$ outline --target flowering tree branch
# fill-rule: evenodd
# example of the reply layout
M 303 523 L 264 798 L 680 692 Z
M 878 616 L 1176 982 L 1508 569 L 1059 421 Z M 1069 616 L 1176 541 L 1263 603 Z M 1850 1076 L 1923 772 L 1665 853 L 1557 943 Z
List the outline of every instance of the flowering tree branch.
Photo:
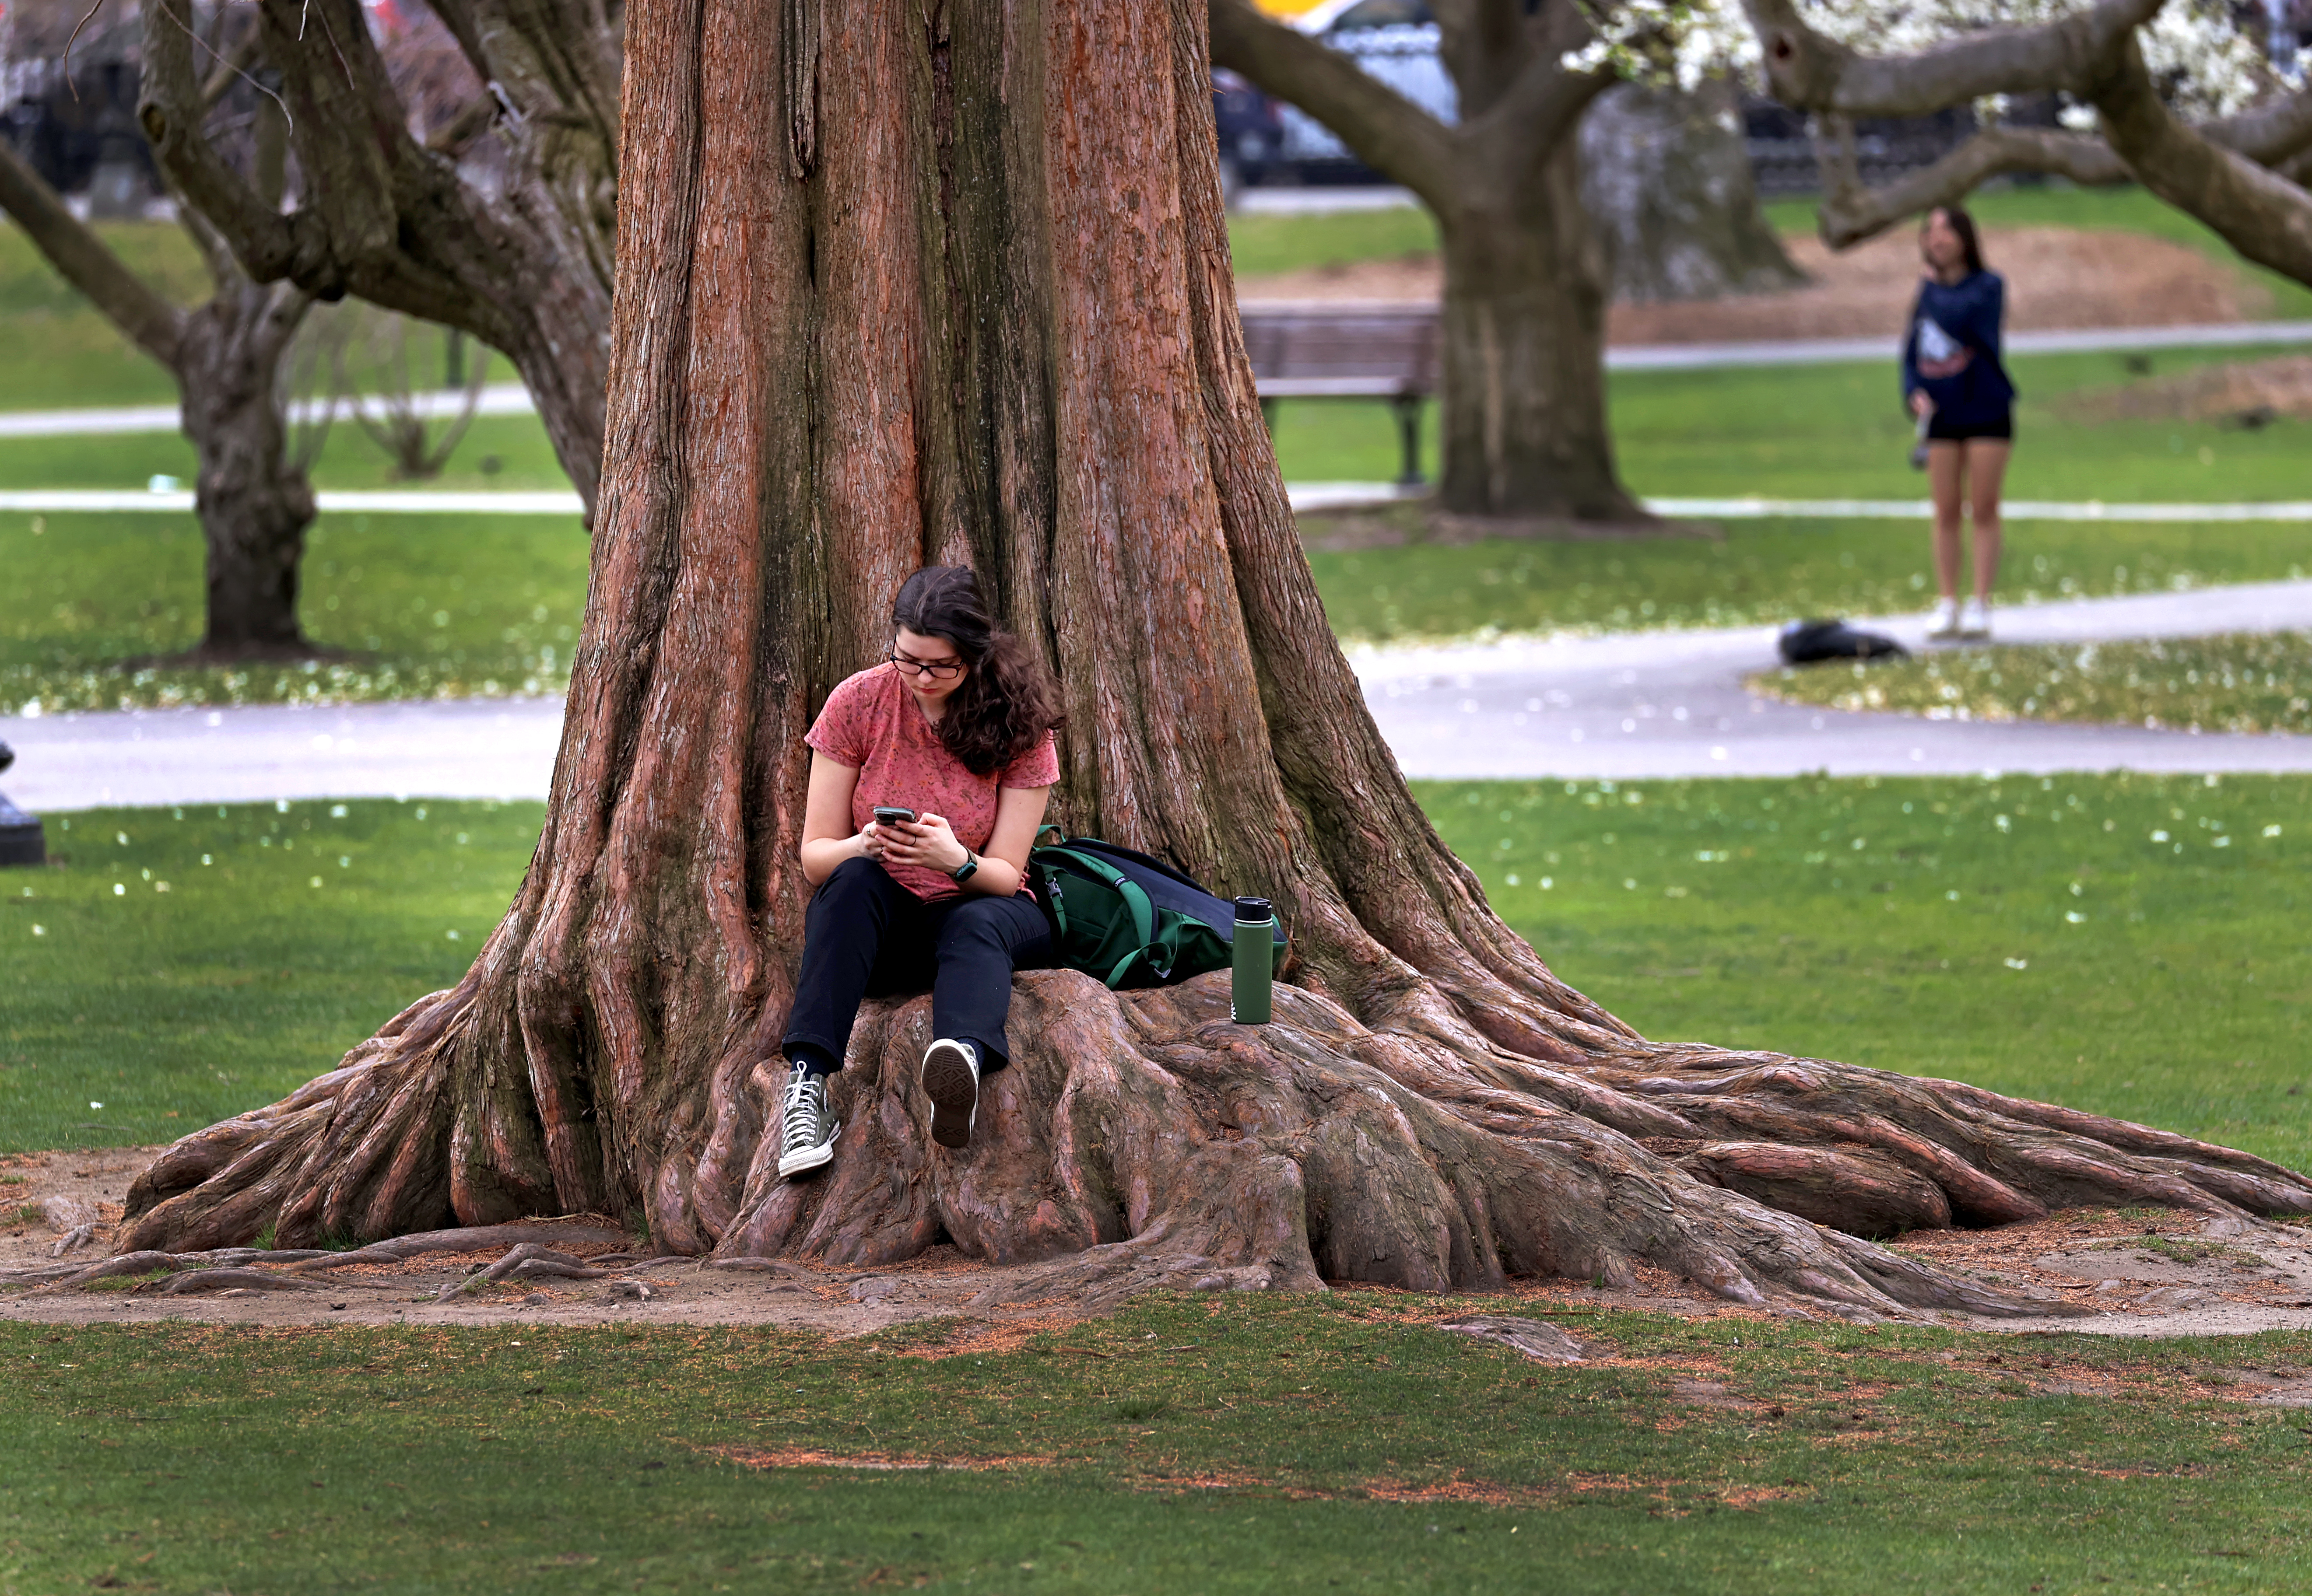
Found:
M 1957 199 L 1992 176 L 2025 170 L 2059 174 L 2089 185 L 2134 179 L 2165 201 L 2205 222 L 2247 258 L 2312 284 L 2312 195 L 2282 170 L 2312 149 L 2312 87 L 2273 94 L 2269 84 L 2192 84 L 2176 31 L 2216 23 L 2183 16 L 2177 0 L 2102 0 L 2084 10 L 2026 27 L 1988 27 L 1907 55 L 1869 56 L 1817 29 L 1791 0 L 1744 0 L 1770 90 L 1785 103 L 1831 118 L 1913 116 L 2002 93 L 2061 92 L 2093 113 L 2094 134 L 1993 126 L 1928 168 L 1879 190 L 1864 187 L 1851 160 L 1836 156 L 1835 128 L 1820 226 L 1826 241 L 1842 248 L 1871 236 L 1904 216 Z M 2263 102 L 2196 123 L 2176 113 L 2172 98 L 2241 99 L 2261 87 Z M 2238 74 L 2237 41 L 2225 37 L 2203 54 Z M 2147 62 L 2147 39 L 2163 49 L 2161 73 Z

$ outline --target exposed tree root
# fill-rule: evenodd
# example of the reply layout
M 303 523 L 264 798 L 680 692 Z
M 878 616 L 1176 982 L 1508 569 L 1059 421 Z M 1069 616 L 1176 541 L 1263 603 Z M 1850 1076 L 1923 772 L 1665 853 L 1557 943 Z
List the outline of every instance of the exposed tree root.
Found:
M 497 1269 L 536 1256 L 580 1261 L 565 1254 L 548 1252 L 547 1243 L 587 1243 L 625 1239 L 624 1233 L 604 1224 L 582 1221 L 566 1223 L 518 1224 L 461 1228 L 397 1237 L 349 1251 L 308 1254 L 297 1272 L 325 1270 L 351 1265 L 400 1261 L 429 1252 L 483 1251 L 510 1244 L 513 1249 Z M 605 1254 L 595 1261 L 623 1261 L 628 1254 Z
M 165 1281 L 146 1282 L 133 1288 L 139 1295 L 151 1288 L 155 1295 L 199 1295 L 232 1289 L 267 1291 L 317 1291 L 322 1288 L 320 1283 L 297 1279 L 271 1270 L 245 1267 L 188 1270 L 172 1276 Z
M 1331 1278 L 1437 1290 L 1491 1287 L 1514 1274 L 1629 1281 L 1641 1262 L 1664 1269 L 1736 1303 L 1802 1302 L 1861 1318 L 1947 1309 L 1994 1315 L 2063 1310 L 1952 1278 L 1859 1238 L 1928 1226 L 2002 1224 L 2070 1205 L 2159 1205 L 2232 1216 L 2312 1209 L 2312 1184 L 2263 1160 L 2163 1132 L 1939 1081 L 1816 1060 L 1648 1043 L 1583 1023 L 1586 1062 L 1546 1064 L 1492 1044 L 1432 999 L 1409 995 L 1375 1028 L 1315 992 L 1280 987 L 1274 1023 L 1249 1028 L 1228 1021 L 1224 977 L 1120 997 L 1069 971 L 1021 976 L 1014 1011 L 1015 1063 L 987 1079 L 973 1146 L 955 1154 L 932 1144 L 915 1070 L 929 1039 L 924 999 L 870 1006 L 832 1099 L 845 1124 L 835 1163 L 819 1177 L 780 1182 L 762 1118 L 711 1262 L 749 1268 L 781 1255 L 877 1267 L 946 1240 L 990 1262 L 1032 1264 L 1002 1295 L 1107 1304 L 1146 1289 L 1313 1289 Z M 228 1229 L 432 1211 L 451 1187 L 504 1188 L 512 1175 L 550 1186 L 550 1173 L 454 1165 L 491 1153 L 425 1105 L 454 1097 L 452 1033 L 432 1016 L 465 1007 L 455 993 L 440 995 L 291 1100 L 188 1138 L 138 1180 L 130 1195 L 131 1242 L 230 1239 Z M 624 1239 L 614 1228 L 583 1221 L 438 1230 L 306 1258 L 296 1272 L 511 1244 L 487 1280 L 601 1273 L 549 1243 Z M 761 1082 L 728 1074 L 726 1120 L 766 1096 Z M 182 1268 L 175 1255 L 144 1252 L 99 1268 Z

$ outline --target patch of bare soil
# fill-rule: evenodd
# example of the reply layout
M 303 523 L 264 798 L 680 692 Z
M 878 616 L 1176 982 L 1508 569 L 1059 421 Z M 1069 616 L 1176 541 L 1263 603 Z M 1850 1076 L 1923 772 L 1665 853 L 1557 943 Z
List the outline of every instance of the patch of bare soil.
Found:
M 326 1323 L 771 1325 L 848 1338 L 929 1321 L 951 1321 L 944 1334 L 911 1341 L 912 1356 L 998 1352 L 1090 1316 L 1073 1301 L 1043 1300 L 997 1306 L 1026 1268 L 984 1265 L 945 1245 L 895 1266 L 851 1269 L 764 1260 L 716 1268 L 690 1258 L 649 1256 L 602 1220 L 535 1221 L 540 1267 L 568 1274 L 481 1278 L 512 1256 L 504 1235 L 484 1247 L 346 1264 L 233 1258 L 213 1260 L 233 1274 L 209 1283 L 150 1270 L 76 1284 L 24 1284 L 26 1273 L 105 1261 L 128 1182 L 160 1147 L 0 1156 L 0 1319 L 67 1324 L 182 1320 L 278 1326 Z M 1977 1330 L 2056 1330 L 2128 1336 L 2238 1334 L 2267 1329 L 2312 1329 L 2312 1229 L 2168 1212 L 2073 1210 L 1999 1230 L 1913 1232 L 1896 1244 L 1940 1266 L 2077 1305 L 2080 1312 L 2037 1320 L 1975 1321 Z M 1696 1318 L 1811 1317 L 1802 1308 L 1758 1309 L 1729 1304 L 1661 1270 L 1642 1265 L 1626 1289 L 1562 1280 L 1512 1280 L 1482 1319 L 1425 1295 L 1343 1283 L 1370 1317 L 1429 1324 L 1510 1344 L 1590 1352 L 1578 1339 L 1600 1312 L 1626 1309 Z M 2262 1396 L 2244 1375 L 2242 1397 L 2312 1405 L 2312 1379 L 2275 1380 Z M 89 1210 L 95 1228 L 81 1244 L 57 1254 Z M 200 1289 L 168 1294 L 171 1279 Z
M 2048 227 L 1985 229 L 1985 259 L 2008 282 L 2010 330 L 2228 323 L 2257 319 L 2271 310 L 2268 292 L 2230 266 L 2185 245 L 2143 235 Z M 1811 237 L 1785 240 L 1794 259 L 1814 281 L 1804 289 L 1691 303 L 1614 306 L 1608 316 L 1608 344 L 1643 344 L 1899 335 L 1916 290 L 1920 269 L 1915 241 L 1907 228 L 1836 255 Z M 1336 265 L 1239 279 L 1239 303 L 1371 301 L 1435 303 L 1442 275 L 1435 256 Z
M 2118 420 L 2213 421 L 2246 429 L 2258 428 L 2281 417 L 2312 417 L 2312 355 L 2295 355 L 2242 362 L 2218 364 L 2068 396 L 2061 406 L 2071 418 L 2087 422 Z

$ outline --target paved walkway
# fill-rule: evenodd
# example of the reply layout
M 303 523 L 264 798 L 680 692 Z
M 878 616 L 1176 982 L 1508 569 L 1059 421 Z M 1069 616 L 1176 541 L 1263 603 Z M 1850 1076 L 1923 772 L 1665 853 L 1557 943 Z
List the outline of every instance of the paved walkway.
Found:
M 1750 627 L 1365 652 L 1354 659 L 1375 716 L 1409 776 L 1438 778 L 1612 778 L 1963 773 L 1984 771 L 2312 772 L 2312 737 L 2201 735 L 2116 728 L 1933 721 L 1905 716 L 1818 711 L 1754 699 L 1741 688 L 1745 675 L 1775 664 L 1773 628 Z M 545 796 L 560 732 L 559 699 L 98 713 L 8 721 L 4 733 L 21 756 L 5 786 L 21 806 L 40 812 L 93 807 L 381 796 L 537 798 Z M 2037 606 L 1997 612 L 2002 640 L 2063 641 L 2312 627 L 2312 580 Z M 1922 648 L 1924 616 L 1868 623 Z
M 2178 523 L 2210 522 L 2312 522 L 2312 501 L 2139 502 L 2091 501 L 2065 501 L 2010 500 L 2001 502 L 2002 517 L 2009 521 L 2043 520 Z M 1931 500 L 1781 500 L 1753 495 L 1724 498 L 1649 498 L 1642 501 L 1649 510 L 1666 518 L 1689 519 L 1895 519 L 1925 521 L 1932 515 Z M 1432 490 L 1378 482 L 1306 482 L 1288 484 L 1290 505 L 1298 511 L 1346 509 L 1423 496 Z M 0 493 L 0 508 L 6 508 L 9 495 Z
M 2153 772 L 2312 772 L 2312 737 L 2151 731 L 2135 728 L 1940 721 L 1905 715 L 1825 711 L 1756 699 L 1741 686 L 1746 675 L 1777 665 L 1774 627 L 1759 627 L 1505 642 L 1495 646 L 1373 651 L 1355 660 L 1377 720 L 1408 774 L 1441 778 L 1601 778 L 1899 774 L 2128 770 Z M 2312 628 L 2312 580 L 2042 605 L 1994 611 L 1994 626 L 2004 642 L 2058 642 Z M 1920 614 L 1859 623 L 1922 650 L 1928 617 Z
M 567 491 L 321 491 L 315 497 L 322 513 L 578 516 L 584 508 L 577 494 Z M 2003 502 L 2002 514 L 2010 521 L 2215 522 L 2312 522 L 2312 501 L 2252 502 L 2160 502 L 2049 501 L 2018 500 Z M 1643 501 L 1658 515 L 1689 519 L 1808 519 L 1927 520 L 1932 509 L 1928 500 L 1788 500 L 1749 496 L 1735 498 L 1660 498 Z M 0 490 L 0 513 L 191 513 L 195 502 L 190 490 L 63 489 Z M 1429 487 L 1406 488 L 1387 483 L 1342 482 L 1287 484 L 1289 502 L 1295 510 L 1336 510 L 1425 495 Z
M 544 516 L 576 516 L 583 513 L 582 500 L 573 491 L 322 491 L 316 493 L 317 508 L 323 513 L 432 514 Z M 49 514 L 83 513 L 191 513 L 196 497 L 190 489 L 170 488 L 162 490 L 114 489 L 101 490 L 71 489 L 0 490 L 0 511 Z
M 1609 371 L 1672 370 L 1883 362 L 1892 364 L 1898 357 L 1899 339 L 1890 336 L 1877 337 L 1813 338 L 1660 345 L 1608 346 L 1604 362 Z M 2044 330 L 2010 333 L 2003 346 L 2009 355 L 2068 353 L 2090 353 L 2208 347 L 2290 346 L 2312 344 L 2312 321 L 2275 321 L 2156 327 Z

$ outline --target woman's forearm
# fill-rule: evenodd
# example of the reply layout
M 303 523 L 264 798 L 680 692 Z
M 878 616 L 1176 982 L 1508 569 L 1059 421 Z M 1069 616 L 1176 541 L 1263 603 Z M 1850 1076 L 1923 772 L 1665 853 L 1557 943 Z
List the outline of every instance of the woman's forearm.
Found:
M 822 838 L 807 840 L 801 844 L 799 852 L 805 877 L 814 886 L 820 885 L 849 859 L 866 856 L 867 840 L 863 833 L 845 838 Z
M 1009 897 L 1017 894 L 1022 883 L 1022 874 L 1019 868 L 1001 859 L 987 855 L 975 855 L 979 860 L 979 868 L 962 885 L 965 893 Z

